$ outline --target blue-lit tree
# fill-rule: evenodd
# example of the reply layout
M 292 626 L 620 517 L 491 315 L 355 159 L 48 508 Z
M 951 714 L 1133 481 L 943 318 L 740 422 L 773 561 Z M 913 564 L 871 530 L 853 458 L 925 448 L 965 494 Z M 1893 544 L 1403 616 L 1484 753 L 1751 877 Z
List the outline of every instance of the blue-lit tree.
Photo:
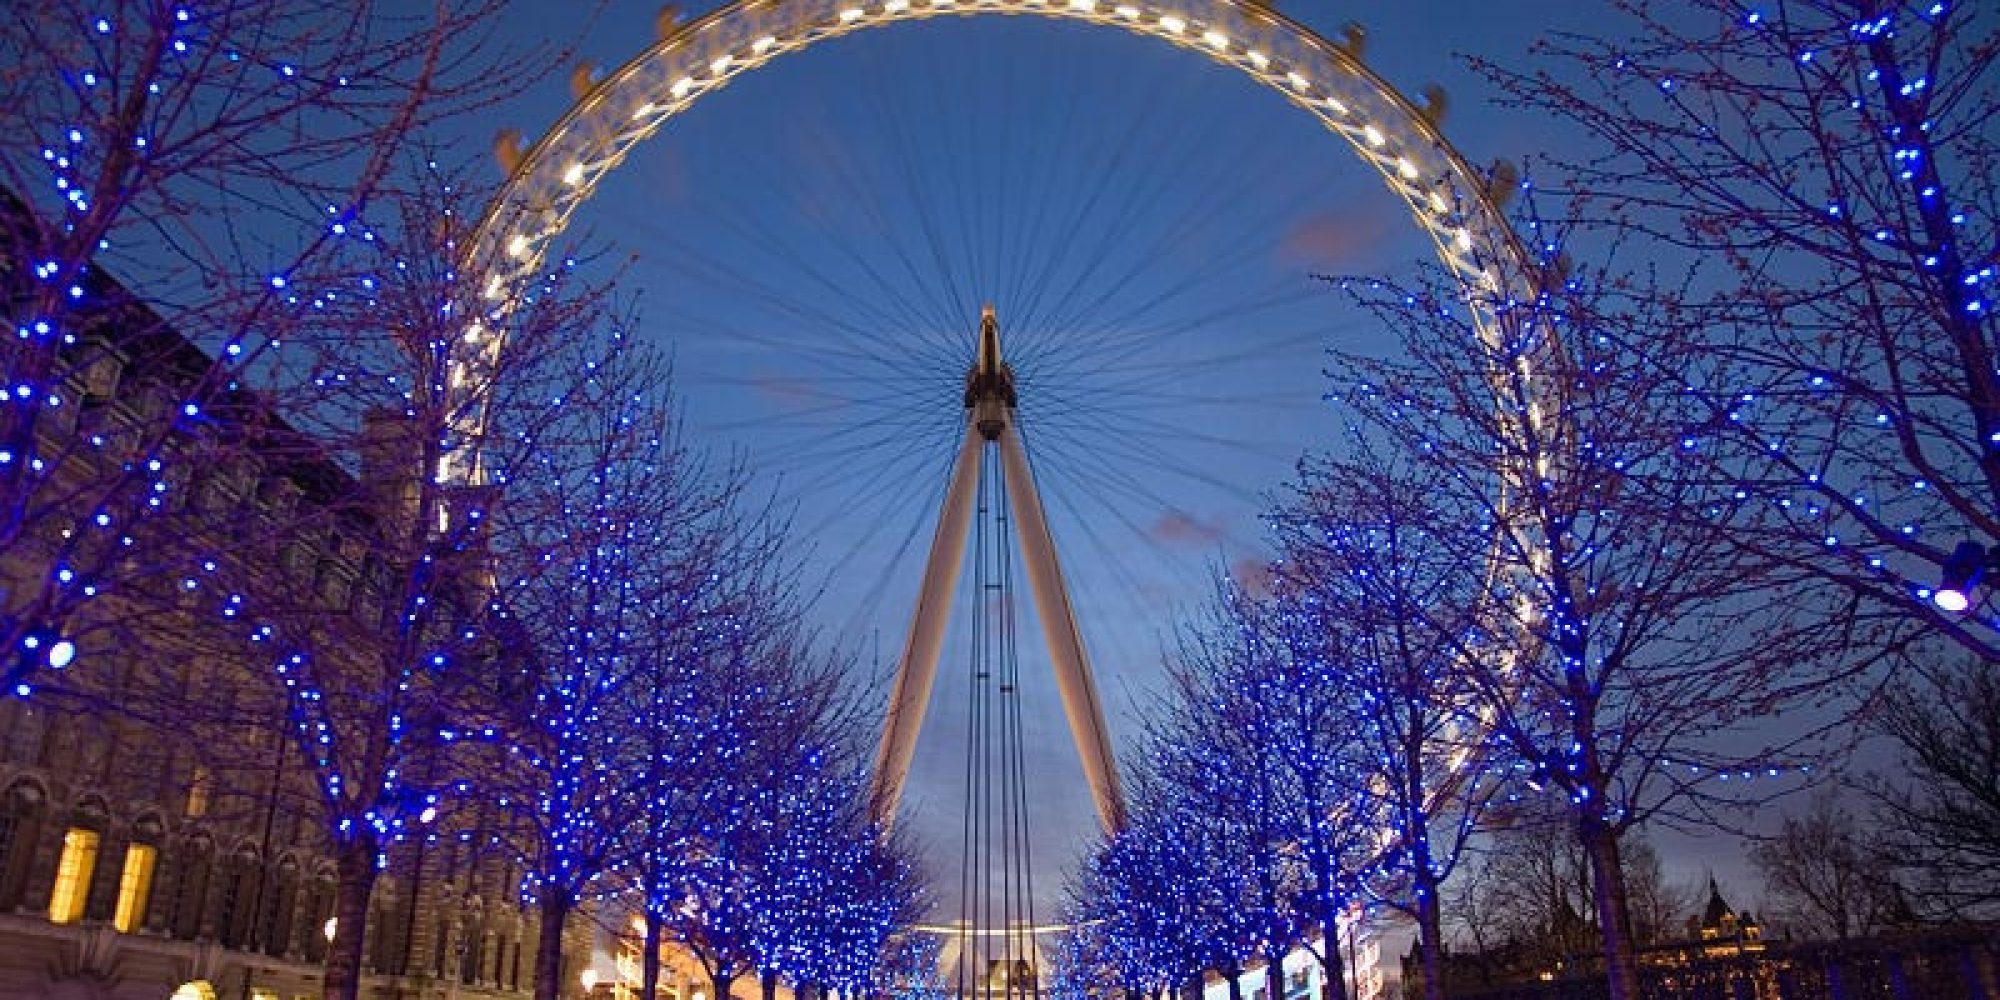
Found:
M 2000 530 L 2000 368 L 1995 364 L 2000 303 L 2000 148 L 2000 10 L 1980 2 L 1855 0 L 1632 2 L 1592 37 L 1563 39 L 1542 71 L 1523 73 L 1485 67 L 1516 104 L 1579 125 L 1585 134 L 1560 182 L 1586 196 L 1581 218 L 1644 233 L 1649 254 L 1693 276 L 1671 304 L 1702 351 L 1682 374 L 1696 402 L 1685 433 L 1710 464 L 1696 473 L 1730 483 L 1755 516 L 1742 519 L 1734 544 L 1861 600 L 1842 617 L 1871 616 L 1872 642 L 1893 643 L 1913 629 L 1949 639 L 1984 659 L 2000 659 L 2000 623 L 1977 578 L 1990 575 Z
M 1243 939 L 1242 954 L 1225 955 L 1217 970 L 1229 978 L 1233 992 L 1244 965 L 1257 958 L 1274 962 L 1318 924 L 1308 903 L 1320 890 L 1308 851 L 1300 848 L 1313 823 L 1311 812 L 1338 792 L 1335 784 L 1299 787 L 1293 765 L 1326 749 L 1320 737 L 1335 734 L 1314 727 L 1298 728 L 1298 711 L 1324 706 L 1310 679 L 1289 674 L 1283 649 L 1246 596 L 1230 588 L 1217 597 L 1211 622 L 1185 633 L 1173 675 L 1172 699 L 1156 716 L 1149 765 L 1183 821 L 1205 816 L 1231 824 L 1228 855 L 1209 858 L 1206 865 L 1234 867 L 1248 882 L 1248 893 L 1231 907 L 1226 934 Z M 1337 950 L 1328 948 L 1331 979 L 1340 981 Z
M 1334 705 L 1322 723 L 1349 732 L 1354 743 L 1344 787 L 1355 800 L 1357 818 L 1380 825 L 1366 889 L 1416 922 L 1424 972 L 1424 997 L 1441 1000 L 1443 943 L 1442 885 L 1459 864 L 1493 788 L 1488 775 L 1502 751 L 1492 746 L 1460 657 L 1483 624 L 1485 594 L 1480 576 L 1461 564 L 1458 545 L 1437 535 L 1462 530 L 1429 508 L 1438 470 L 1396 463 L 1357 437 L 1342 458 L 1309 462 L 1284 506 L 1270 517 L 1282 557 L 1273 567 L 1273 593 L 1264 614 L 1288 655 L 1272 658 Z
M 1352 679 L 1350 637 L 1331 629 L 1336 623 L 1302 595 L 1307 570 L 1281 561 L 1270 568 L 1277 595 L 1255 597 L 1232 580 L 1220 590 L 1207 615 L 1186 631 L 1175 676 L 1178 745 L 1167 752 L 1173 780 L 1204 807 L 1242 817 L 1253 840 L 1249 853 L 1258 876 L 1263 925 L 1258 950 L 1275 961 L 1293 944 L 1310 950 L 1320 962 L 1326 981 L 1337 984 L 1346 978 L 1338 930 L 1380 875 L 1379 866 L 1390 820 L 1373 785 L 1381 771 Z
M 745 685 L 736 680 L 707 686 L 710 708 L 736 721 L 718 737 L 729 743 L 727 769 L 714 775 L 703 788 L 705 820 L 674 861 L 678 873 L 671 891 L 680 904 L 671 910 L 669 927 L 708 973 L 717 998 L 728 996 L 733 982 L 785 963 L 772 922 L 781 925 L 793 914 L 761 912 L 807 876 L 791 864 L 793 820 L 813 813 L 813 783 L 826 776 L 829 733 L 825 730 L 833 692 L 831 677 L 813 672 L 798 634 L 781 635 L 761 652 L 778 672 L 769 682 Z
M 855 711 L 841 694 L 836 663 L 810 650 L 774 529 L 745 535 L 689 603 L 703 609 L 687 626 L 673 631 L 662 661 L 644 671 L 634 726 L 638 755 L 631 766 L 640 783 L 640 822 L 631 827 L 624 873 L 644 920 L 642 992 L 656 989 L 658 945 L 667 938 L 684 945 L 702 964 L 720 997 L 739 979 L 756 975 L 768 993 L 780 984 L 861 989 L 877 981 L 890 940 L 915 919 L 924 886 L 907 850 L 866 819 L 865 776 L 855 764 Z
M 1558 228 L 1530 216 L 1526 261 L 1494 261 L 1495 291 L 1470 293 L 1447 275 L 1407 290 L 1355 282 L 1354 295 L 1401 341 L 1399 358 L 1336 357 L 1336 399 L 1365 432 L 1427 470 L 1425 514 L 1441 551 L 1488 590 L 1479 601 L 1487 623 L 1454 653 L 1484 724 L 1512 761 L 1522 786 L 1561 798 L 1591 864 L 1593 893 L 1613 998 L 1635 996 L 1637 974 L 1619 838 L 1641 822 L 1698 825 L 1714 822 L 1716 808 L 1764 793 L 1748 779 L 1786 767 L 1789 750 L 1760 721 L 1819 692 L 1850 653 L 1851 633 L 1819 626 L 1822 609 L 1779 567 L 1734 543 L 1745 503 L 1707 477 L 1699 442 L 1683 434 L 1689 402 L 1680 377 L 1697 350 L 1677 313 L 1646 279 L 1567 267 Z M 1481 295 L 1489 321 L 1477 321 L 1465 295 Z
M 258 373 L 274 391 L 243 395 L 228 420 L 232 434 L 205 436 L 204 473 L 222 489 L 197 492 L 189 507 L 217 548 L 183 580 L 184 601 L 213 616 L 202 632 L 262 673 L 313 788 L 338 871 L 336 935 L 328 957 L 327 995 L 345 1000 L 357 989 L 368 899 L 392 845 L 437 836 L 435 822 L 470 790 L 466 768 L 497 755 L 507 733 L 505 708 L 531 694 L 493 588 L 496 555 L 542 539 L 497 533 L 491 513 L 517 475 L 530 478 L 569 414 L 563 403 L 594 377 L 601 341 L 589 333 L 608 322 L 597 290 L 568 288 L 557 266 L 506 317 L 488 316 L 483 336 L 507 335 L 510 349 L 486 364 L 469 361 L 465 346 L 476 299 L 459 274 L 459 243 L 472 197 L 432 164 L 409 170 L 409 190 L 350 220 L 352 238 L 286 282 L 287 327 L 299 336 Z M 464 474 L 476 454 L 483 482 Z
M 1141 755 L 1125 767 L 1129 800 L 1127 824 L 1095 846 L 1070 889 L 1073 922 L 1094 925 L 1093 942 L 1100 950 L 1099 961 L 1117 970 L 1125 986 L 1176 987 L 1199 981 L 1208 971 L 1226 976 L 1234 999 L 1240 992 L 1239 973 L 1273 947 L 1264 940 L 1272 924 L 1264 875 L 1255 868 L 1260 858 L 1268 863 L 1276 854 L 1252 845 L 1258 827 L 1218 798 L 1217 786 L 1188 783 L 1189 743 L 1202 737 L 1180 726 L 1193 716 L 1169 709 L 1169 721 L 1150 734 Z
M 174 529 L 149 529 L 193 471 L 178 443 L 212 423 L 210 411 L 291 332 L 285 279 L 328 252 L 382 185 L 412 134 L 501 93 L 500 77 L 482 74 L 477 40 L 497 4 L 445 5 L 410 18 L 367 5 L 338 10 L 311 3 L 107 3 L 30 5 L 11 12 L 0 28 L 7 66 L 0 108 L 0 261 L 10 335 L 0 339 L 0 544 L 17 570 L 0 599 L 0 671 L 8 697 L 30 692 L 34 674 L 114 644 L 89 634 L 171 587 L 189 561 Z
M 909 845 L 872 822 L 867 811 L 868 790 L 865 772 L 843 760 L 857 744 L 849 735 L 846 754 L 817 751 L 787 781 L 775 831 L 751 893 L 755 926 L 752 937 L 766 1000 L 773 1000 L 780 980 L 800 988 L 838 989 L 852 994 L 874 994 L 900 978 L 919 993 L 936 973 L 935 963 L 927 970 L 892 964 L 894 942 L 906 936 L 927 905 L 927 887 Z
M 640 719 L 653 684 L 679 681 L 671 662 L 678 634 L 695 628 L 708 592 L 745 552 L 739 536 L 758 527 L 738 517 L 734 476 L 715 474 L 681 439 L 668 395 L 668 375 L 657 357 L 629 343 L 622 324 L 585 352 L 583 378 L 562 397 L 555 419 L 537 430 L 542 445 L 514 472 L 494 522 L 506 545 L 495 550 L 499 612 L 493 625 L 511 648 L 508 664 L 521 672 L 522 703 L 508 725 L 509 760 L 486 785 L 518 802 L 527 891 L 541 913 L 534 982 L 537 997 L 553 1000 L 561 989 L 563 933 L 577 905 L 627 888 L 613 873 L 633 839 L 629 826 L 645 821 L 649 793 Z

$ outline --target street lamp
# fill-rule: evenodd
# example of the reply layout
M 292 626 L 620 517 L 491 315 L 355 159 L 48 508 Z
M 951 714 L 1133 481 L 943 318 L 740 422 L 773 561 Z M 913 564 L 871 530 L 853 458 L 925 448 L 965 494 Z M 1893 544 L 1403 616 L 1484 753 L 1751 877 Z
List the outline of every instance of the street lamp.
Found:
M 598 981 L 598 975 L 595 969 L 587 968 L 580 975 L 580 982 L 586 997 L 592 994 Z
M 1932 595 L 1933 602 L 1942 610 L 1952 613 L 1961 613 L 1971 608 L 1973 591 L 1981 582 L 1995 561 L 1994 554 L 1976 542 L 1964 541 L 1958 543 L 1942 565 L 1940 583 Z

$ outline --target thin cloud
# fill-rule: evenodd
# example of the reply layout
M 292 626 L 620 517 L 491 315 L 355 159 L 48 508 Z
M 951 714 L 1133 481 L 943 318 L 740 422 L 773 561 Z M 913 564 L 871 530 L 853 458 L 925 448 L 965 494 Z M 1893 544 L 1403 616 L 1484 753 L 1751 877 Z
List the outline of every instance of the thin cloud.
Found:
M 1287 232 L 1280 244 L 1280 254 L 1286 263 L 1330 271 L 1353 269 L 1372 260 L 1379 261 L 1381 252 L 1390 241 L 1393 231 L 1388 208 L 1379 205 L 1364 203 L 1351 205 L 1339 211 L 1322 212 L 1302 217 Z

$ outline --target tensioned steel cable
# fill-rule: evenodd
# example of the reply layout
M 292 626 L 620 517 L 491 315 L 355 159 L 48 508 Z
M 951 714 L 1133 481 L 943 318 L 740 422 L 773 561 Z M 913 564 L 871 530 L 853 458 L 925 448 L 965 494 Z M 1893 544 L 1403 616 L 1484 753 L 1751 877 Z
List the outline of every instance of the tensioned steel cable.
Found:
M 1015 589 L 1013 571 L 1014 546 L 1009 498 L 1003 489 L 999 498 L 997 553 L 1001 580 L 998 627 L 999 651 L 1003 680 L 1004 769 L 1009 777 L 1004 789 L 1008 851 L 1013 879 L 1013 902 L 1008 911 L 1008 980 L 1010 993 L 1032 1000 L 1037 991 L 1040 973 L 1033 945 L 1036 922 L 1032 841 L 1028 813 L 1025 727 L 1022 719 Z M 1024 969 L 1032 975 L 1024 980 L 1016 974 Z

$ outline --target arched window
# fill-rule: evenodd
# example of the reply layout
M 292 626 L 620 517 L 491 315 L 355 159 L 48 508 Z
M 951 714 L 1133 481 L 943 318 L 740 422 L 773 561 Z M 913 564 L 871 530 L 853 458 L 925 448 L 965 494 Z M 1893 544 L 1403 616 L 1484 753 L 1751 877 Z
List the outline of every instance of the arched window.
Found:
M 0 799 L 0 912 L 11 911 L 20 905 L 29 870 L 40 836 L 43 811 L 46 795 L 38 785 L 26 780 L 15 783 Z
M 99 832 L 77 826 L 68 829 L 64 837 L 48 910 L 49 920 L 57 924 L 77 923 L 82 917 L 95 870 L 100 841 Z
M 159 852 L 158 846 L 164 834 L 164 824 L 158 815 L 148 813 L 133 823 L 120 866 L 111 916 L 114 928 L 121 933 L 130 933 L 142 929 L 147 923 L 151 905 Z
M 121 873 L 113 920 L 114 928 L 121 933 L 132 933 L 142 925 L 150 898 L 158 849 L 153 845 L 134 841 L 127 846 Z
M 465 907 L 464 940 L 463 953 L 460 965 L 461 981 L 463 985 L 474 985 L 484 980 L 484 966 L 486 961 L 488 928 L 484 913 L 483 901 L 474 896 Z
M 205 835 L 198 835 L 187 840 L 180 851 L 170 929 L 174 937 L 192 941 L 200 936 L 213 865 L 213 844 Z
M 271 890 L 266 893 L 265 910 L 259 940 L 265 954 L 283 957 L 291 947 L 299 893 L 300 873 L 298 863 L 288 856 L 278 866 Z
M 368 950 L 372 969 L 379 974 L 398 974 L 402 967 L 402 936 L 397 916 L 402 912 L 394 894 L 377 891 L 378 904 L 373 906 L 366 931 L 371 946 Z
M 257 903 L 262 874 L 259 859 L 255 851 L 246 846 L 233 855 L 223 875 L 222 889 L 216 926 L 220 941 L 226 948 L 241 948 L 249 942 L 257 911 Z
M 329 872 L 322 870 L 316 873 L 307 894 L 306 912 L 301 949 L 307 961 L 317 963 L 325 960 L 329 943 L 325 930 L 334 921 L 336 896 L 334 879 Z

